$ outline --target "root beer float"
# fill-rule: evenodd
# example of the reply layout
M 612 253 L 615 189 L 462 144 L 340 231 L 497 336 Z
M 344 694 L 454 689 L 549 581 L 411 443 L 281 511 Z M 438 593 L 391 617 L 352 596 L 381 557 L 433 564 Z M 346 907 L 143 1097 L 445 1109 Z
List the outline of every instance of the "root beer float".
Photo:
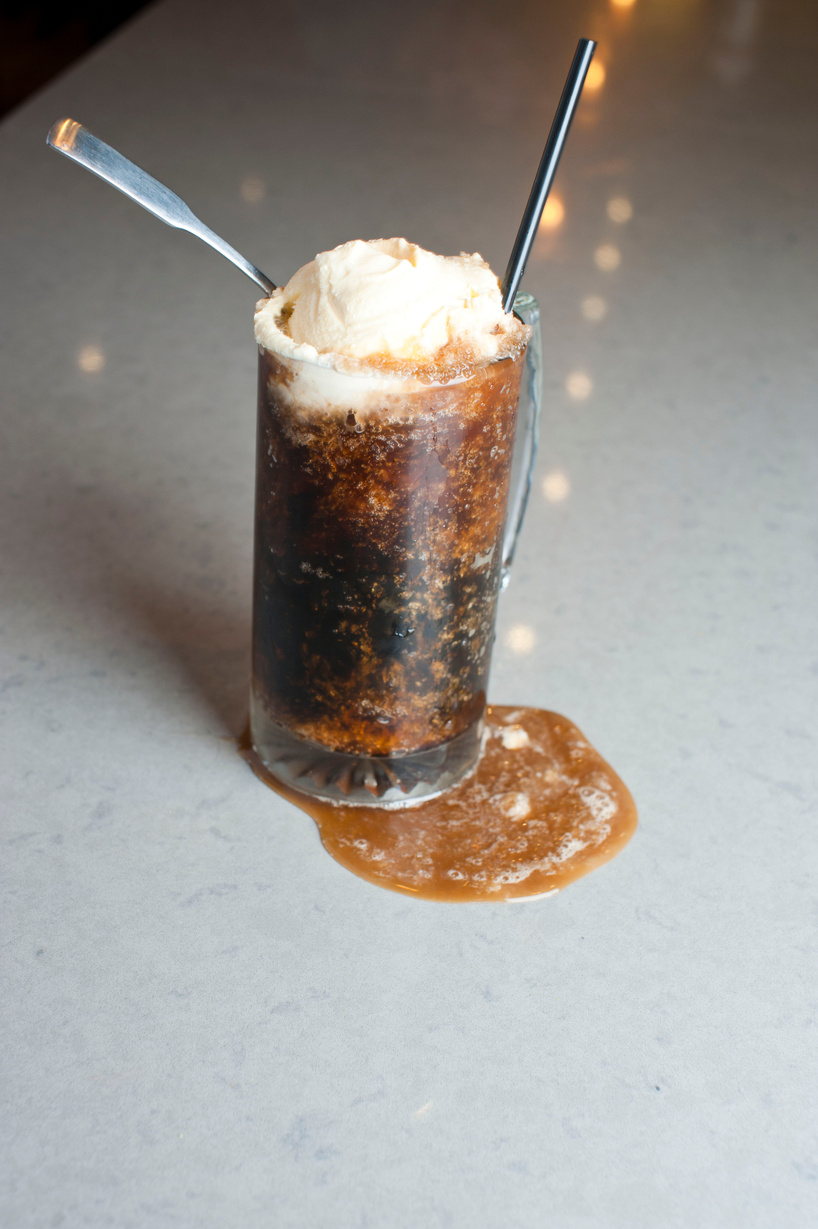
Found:
M 300 269 L 287 285 L 259 304 L 254 327 L 260 350 L 251 736 L 256 752 L 275 775 L 309 793 L 330 799 L 385 803 L 413 801 L 439 792 L 469 773 L 479 755 L 501 567 L 517 406 L 529 327 L 503 310 L 497 278 L 479 256 L 439 257 L 401 239 L 346 243 Z
M 437 900 L 498 900 L 550 893 L 615 855 L 636 828 L 636 810 L 624 785 L 567 719 L 538 709 L 486 709 L 485 698 L 499 581 L 507 570 L 525 505 L 536 441 L 538 331 L 512 315 L 513 305 L 535 325 L 539 307 L 518 288 L 595 47 L 593 40 L 579 40 L 501 286 L 479 256 L 438 257 L 400 239 L 348 243 L 304 266 L 283 290 L 198 219 L 181 199 L 72 119 L 57 120 L 47 135 L 48 144 L 104 179 L 164 221 L 198 236 L 234 263 L 268 295 L 256 308 L 260 361 L 252 695 L 249 734 L 241 746 L 259 777 L 314 816 L 328 852 L 356 873 L 385 887 Z M 525 364 L 529 408 L 510 532 L 504 533 L 520 377 Z

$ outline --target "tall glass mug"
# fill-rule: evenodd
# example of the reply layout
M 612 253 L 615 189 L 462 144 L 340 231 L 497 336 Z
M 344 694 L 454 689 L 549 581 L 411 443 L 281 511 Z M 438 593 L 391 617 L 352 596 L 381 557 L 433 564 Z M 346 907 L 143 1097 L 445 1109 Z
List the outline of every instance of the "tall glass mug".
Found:
M 498 594 L 505 581 L 526 504 L 536 447 L 540 393 L 539 307 L 531 295 L 519 294 L 514 310 L 534 331 L 525 353 L 485 364 L 463 378 L 436 385 L 383 375 L 344 374 L 260 350 L 256 490 L 252 681 L 250 728 L 254 750 L 273 775 L 303 792 L 332 801 L 398 806 L 438 794 L 468 775 L 479 759 Z

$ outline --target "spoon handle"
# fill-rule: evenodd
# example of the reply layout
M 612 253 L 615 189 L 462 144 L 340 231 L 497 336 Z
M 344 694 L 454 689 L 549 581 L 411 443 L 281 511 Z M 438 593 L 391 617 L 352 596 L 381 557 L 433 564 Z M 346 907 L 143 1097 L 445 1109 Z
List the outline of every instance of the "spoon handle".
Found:
M 54 123 L 46 136 L 47 144 L 96 174 L 172 227 L 184 230 L 198 237 L 223 255 L 260 286 L 268 297 L 276 287 L 263 273 L 200 221 L 183 201 L 158 181 L 96 137 L 76 121 L 66 118 Z

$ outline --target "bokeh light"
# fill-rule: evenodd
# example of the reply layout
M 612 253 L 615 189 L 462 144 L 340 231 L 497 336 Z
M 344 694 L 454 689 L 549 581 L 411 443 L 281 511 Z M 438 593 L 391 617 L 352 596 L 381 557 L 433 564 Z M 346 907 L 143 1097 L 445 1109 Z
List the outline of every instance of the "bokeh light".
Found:
M 506 637 L 506 645 L 513 652 L 520 655 L 529 653 L 534 649 L 537 639 L 534 629 L 523 623 L 517 623 L 510 628 Z
M 612 271 L 618 268 L 621 262 L 621 254 L 618 248 L 612 244 L 602 244 L 595 250 L 594 257 L 594 261 L 598 268 L 603 271 Z
M 595 295 L 590 295 L 583 299 L 581 306 L 581 310 L 584 318 L 589 321 L 600 321 L 607 315 L 608 309 L 608 304 L 601 296 Z
M 562 199 L 558 196 L 552 194 L 547 198 L 539 224 L 540 229 L 545 230 L 553 230 L 558 228 L 562 224 L 565 214 L 565 208 Z
M 552 504 L 564 501 L 570 495 L 570 482 L 565 472 L 554 470 L 545 475 L 542 482 L 542 492 L 545 499 Z
M 565 381 L 565 388 L 568 394 L 572 399 L 577 401 L 586 400 L 590 395 L 593 389 L 593 382 L 590 376 L 584 371 L 574 371 L 568 375 Z
M 619 196 L 610 199 L 607 204 L 607 214 L 610 220 L 616 223 L 621 224 L 625 223 L 631 219 L 633 215 L 633 208 L 631 203 L 626 197 Z
M 77 355 L 77 364 L 80 370 L 86 373 L 91 374 L 100 372 L 105 366 L 105 356 L 102 350 L 98 345 L 92 344 L 87 344 L 80 348 Z
M 606 70 L 603 64 L 599 60 L 593 59 L 590 65 L 585 80 L 584 89 L 590 92 L 595 92 L 601 89 L 606 77 Z
M 263 200 L 266 194 L 266 190 L 264 182 L 260 177 L 253 175 L 248 175 L 242 181 L 240 187 L 240 193 L 243 200 L 248 203 L 255 204 Z

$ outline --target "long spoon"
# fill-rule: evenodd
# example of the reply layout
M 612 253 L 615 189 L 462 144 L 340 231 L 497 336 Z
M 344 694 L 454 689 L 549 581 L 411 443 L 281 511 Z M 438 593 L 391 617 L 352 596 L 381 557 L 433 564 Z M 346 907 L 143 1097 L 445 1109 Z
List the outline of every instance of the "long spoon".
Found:
M 183 201 L 166 187 L 109 146 L 95 137 L 77 121 L 66 118 L 55 122 L 47 134 L 47 144 L 99 176 L 170 226 L 189 232 L 202 240 L 224 256 L 261 287 L 267 297 L 276 289 L 275 284 L 233 248 L 200 221 Z

